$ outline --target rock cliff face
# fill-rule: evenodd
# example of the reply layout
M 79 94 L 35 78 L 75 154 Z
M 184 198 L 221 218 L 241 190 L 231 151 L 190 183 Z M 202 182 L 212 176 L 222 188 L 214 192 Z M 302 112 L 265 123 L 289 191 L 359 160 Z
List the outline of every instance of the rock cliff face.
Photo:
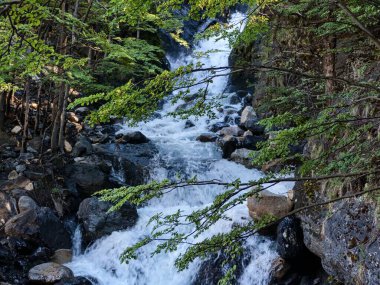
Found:
M 379 217 L 379 208 L 375 197 L 368 197 L 364 198 L 354 198 L 340 201 L 330 205 L 316 208 L 312 210 L 305 211 L 297 215 L 300 218 L 303 230 L 304 242 L 308 249 L 316 255 L 321 258 L 322 266 L 327 273 L 335 277 L 346 284 L 380 284 L 380 232 L 378 219 Z M 303 206 L 313 203 L 320 203 L 328 199 L 324 193 L 330 189 L 324 189 L 325 185 L 317 189 L 323 191 L 313 191 L 313 194 L 320 194 L 316 197 L 311 198 L 304 185 L 299 185 L 296 190 L 296 205 Z

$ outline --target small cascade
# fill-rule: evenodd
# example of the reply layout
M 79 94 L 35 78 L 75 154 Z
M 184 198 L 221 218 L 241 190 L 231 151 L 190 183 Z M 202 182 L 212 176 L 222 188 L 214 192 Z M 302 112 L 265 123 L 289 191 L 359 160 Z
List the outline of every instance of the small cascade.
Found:
M 72 240 L 73 246 L 72 251 L 73 249 L 73 256 L 79 256 L 82 252 L 82 237 L 81 226 L 79 225 L 78 224 L 74 232 Z

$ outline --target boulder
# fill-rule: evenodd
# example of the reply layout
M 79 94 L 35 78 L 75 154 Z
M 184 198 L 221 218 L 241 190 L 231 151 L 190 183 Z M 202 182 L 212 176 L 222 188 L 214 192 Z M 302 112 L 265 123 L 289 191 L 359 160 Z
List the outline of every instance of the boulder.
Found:
M 130 132 L 122 135 L 122 142 L 125 143 L 136 144 L 140 144 L 149 142 L 149 140 L 145 135 L 138 131 L 133 131 L 135 132 Z
M 251 169 L 256 167 L 252 162 L 253 157 L 252 159 L 251 155 L 253 151 L 245 148 L 240 148 L 242 149 L 236 149 L 231 155 L 230 160 L 243 165 L 248 168 Z
M 0 192 L 0 228 L 4 226 L 7 221 L 15 215 L 17 214 L 16 203 L 15 199 L 13 198 L 8 194 L 1 191 Z
M 195 126 L 195 124 L 190 120 L 186 120 L 185 125 L 185 129 L 190 128 Z
M 93 153 L 93 148 L 91 142 L 86 137 L 82 136 L 81 136 L 77 142 L 76 142 L 72 151 L 72 154 L 74 157 L 81 156 L 89 155 Z
M 213 133 L 203 133 L 199 135 L 196 139 L 197 141 L 204 142 L 212 142 L 216 141 L 218 137 Z
M 223 155 L 222 154 L 223 158 L 229 158 L 230 156 L 235 150 L 237 148 L 238 142 L 237 138 L 229 135 L 227 135 L 220 138 L 218 138 L 216 142 L 221 147 Z
M 237 126 L 229 126 L 231 127 L 226 127 L 220 130 L 220 135 L 227 136 L 240 136 L 244 134 L 244 131 Z
M 237 147 L 240 148 L 246 148 L 252 150 L 257 150 L 257 144 L 266 140 L 266 138 L 262 136 L 250 135 L 245 135 L 247 136 L 238 137 L 238 142 Z
M 18 201 L 18 208 L 20 213 L 22 213 L 30 210 L 34 210 L 38 209 L 38 205 L 37 204 L 33 199 L 28 196 L 21 196 Z
M 158 150 L 152 142 L 140 144 L 102 144 L 94 145 L 94 150 L 97 155 L 105 160 L 112 162 L 113 174 L 112 178 L 116 180 L 115 182 L 130 185 L 138 185 L 146 183 L 149 173 L 151 169 L 152 161 L 156 157 Z
M 11 133 L 15 135 L 19 134 L 22 130 L 22 127 L 20 126 L 16 126 L 12 128 Z
M 289 216 L 284 218 L 277 226 L 276 247 L 277 252 L 282 259 L 289 260 L 294 260 L 303 255 L 305 248 L 303 241 L 302 229 L 300 225 L 300 221 L 293 216 Z
M 218 122 L 214 124 L 209 127 L 209 130 L 212 132 L 216 132 L 226 127 L 229 127 L 230 125 L 224 122 Z
M 278 195 L 268 191 L 264 190 L 259 193 L 257 197 L 249 197 L 247 200 L 247 204 L 249 211 L 250 216 L 255 220 L 258 220 L 268 215 L 271 215 L 279 218 L 286 215 L 292 210 L 293 206 L 293 202 L 286 196 Z
M 85 242 L 90 243 L 101 237 L 111 234 L 112 232 L 122 230 L 134 226 L 138 218 L 137 211 L 135 207 L 127 203 L 118 211 L 108 212 L 109 208 L 113 205 L 111 203 L 102 201 L 95 197 L 84 199 L 79 207 L 78 214 L 78 219 L 82 226 Z
M 240 121 L 241 125 L 246 125 L 244 124 L 251 122 L 249 121 L 256 120 L 256 122 L 258 118 L 257 115 L 252 106 L 246 106 L 242 112 L 241 116 L 241 120 Z
M 55 263 L 63 265 L 63 264 L 68 263 L 72 261 L 73 254 L 71 249 L 59 249 L 55 251 L 53 256 L 51 257 L 51 261 Z
M 65 278 L 73 278 L 74 276 L 73 272 L 67 267 L 56 263 L 50 262 L 46 263 L 44 263 L 31 268 L 28 274 L 28 277 L 30 281 L 45 284 L 49 284 L 57 282 Z
M 16 170 L 12 170 L 8 175 L 8 180 L 12 180 L 16 179 L 19 175 Z
M 52 249 L 67 248 L 71 248 L 71 238 L 69 234 L 62 223 L 50 208 L 42 208 L 32 209 L 21 213 L 11 218 L 5 225 L 5 232 L 7 236 L 33 241 L 43 244 Z
M 98 191 L 104 188 L 107 184 L 107 179 L 105 174 L 98 165 L 92 165 L 87 163 L 77 162 L 73 163 L 73 164 L 66 166 L 65 170 L 65 174 L 67 178 L 66 182 L 69 186 L 73 186 L 82 196 L 89 196 Z

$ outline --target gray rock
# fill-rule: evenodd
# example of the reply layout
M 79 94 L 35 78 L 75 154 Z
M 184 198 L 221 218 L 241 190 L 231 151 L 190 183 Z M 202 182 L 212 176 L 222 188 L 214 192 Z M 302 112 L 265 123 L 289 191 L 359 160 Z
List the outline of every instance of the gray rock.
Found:
M 213 133 L 204 133 L 200 135 L 196 138 L 197 141 L 204 142 L 213 142 L 217 140 L 217 135 L 216 135 Z
M 72 154 L 74 157 L 81 156 L 89 155 L 93 153 L 93 148 L 91 143 L 86 137 L 82 136 L 81 136 L 77 142 L 75 144 L 72 151 Z
M 229 126 L 231 127 L 226 127 L 220 130 L 220 134 L 224 136 L 242 136 L 244 133 L 244 131 L 237 126 Z
M 50 208 L 40 208 L 36 209 L 32 209 L 21 213 L 11 218 L 5 225 L 5 232 L 8 236 L 37 242 L 43 244 L 52 249 L 67 248 L 71 248 L 71 238 L 69 234 L 62 223 Z
M 85 196 L 89 196 L 98 191 L 104 188 L 107 184 L 107 179 L 105 173 L 101 170 L 99 166 L 80 162 L 75 162 L 74 164 L 68 165 L 65 169 L 65 174 L 67 178 L 66 182 L 69 187 L 73 186 L 81 195 Z
M 220 122 L 216 123 L 210 126 L 209 129 L 212 132 L 216 132 L 226 127 L 229 127 L 230 125 L 224 122 Z
M 78 212 L 78 218 L 82 226 L 84 238 L 87 243 L 93 242 L 97 239 L 110 234 L 115 231 L 122 230 L 134 226 L 138 217 L 136 208 L 126 203 L 120 210 L 108 213 L 108 211 L 112 204 L 107 202 L 101 201 L 95 197 L 84 199 L 81 203 Z
M 0 191 L 0 227 L 4 226 L 7 221 L 15 215 L 17 214 L 16 206 L 16 202 L 14 198 L 13 198 L 8 194 L 4 192 Z
M 30 269 L 28 276 L 29 280 L 33 282 L 38 282 L 44 284 L 49 284 L 57 282 L 65 278 L 73 278 L 74 276 L 73 272 L 67 267 L 56 263 L 50 262 L 46 263 L 44 263 L 36 266 Z
M 256 120 L 257 122 L 257 115 L 254 110 L 252 106 L 246 106 L 242 112 L 241 117 L 241 121 L 239 122 L 243 125 L 244 125 L 248 122 L 252 120 Z
M 146 143 L 140 144 L 102 144 L 94 145 L 94 150 L 96 154 L 106 160 L 111 161 L 114 172 L 118 174 L 122 180 L 121 183 L 129 185 L 139 185 L 145 183 L 149 177 L 149 173 L 151 169 L 152 160 L 155 158 L 158 151 L 154 144 L 150 142 Z
M 232 153 L 234 152 L 238 145 L 238 141 L 237 138 L 229 135 L 226 135 L 221 138 L 218 138 L 216 142 L 221 147 L 223 155 L 223 158 L 229 158 Z
M 122 142 L 126 143 L 135 144 L 140 144 L 149 142 L 149 140 L 145 135 L 138 131 L 133 132 L 127 133 L 122 136 Z
M 236 149 L 231 155 L 230 160 L 243 165 L 248 168 L 251 169 L 256 167 L 252 162 L 252 157 L 250 157 L 250 154 L 254 151 L 244 148 L 240 148 L 242 149 Z
M 300 225 L 300 221 L 293 216 L 289 216 L 291 217 L 286 217 L 279 223 L 277 227 L 276 244 L 276 249 L 279 256 L 286 260 L 294 260 L 302 255 L 306 248 L 305 247 L 303 241 L 302 229 Z
M 351 198 L 322 207 L 315 208 L 302 212 L 296 215 L 301 219 L 305 246 L 316 255 L 321 258 L 322 265 L 326 272 L 346 284 L 380 284 L 380 276 L 379 272 L 380 264 L 380 238 L 378 224 L 378 204 L 372 197 Z M 332 191 L 336 191 L 335 185 L 323 184 L 317 188 L 316 195 L 309 195 L 300 182 L 295 189 L 295 196 L 296 206 L 299 207 L 324 201 L 330 199 Z M 351 191 L 357 191 L 355 188 Z
M 36 210 L 38 207 L 37 203 L 31 198 L 28 196 L 21 196 L 18 201 L 18 208 L 20 213 L 25 212 L 29 210 Z

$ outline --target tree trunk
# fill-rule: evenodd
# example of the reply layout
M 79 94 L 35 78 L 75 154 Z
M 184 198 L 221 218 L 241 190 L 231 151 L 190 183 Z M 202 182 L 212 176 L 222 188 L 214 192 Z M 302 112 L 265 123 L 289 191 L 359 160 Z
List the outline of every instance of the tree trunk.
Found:
M 26 142 L 28 135 L 28 129 L 29 113 L 29 109 L 30 89 L 30 78 L 28 78 L 26 79 L 25 90 L 25 98 L 24 115 L 23 134 L 22 138 L 21 151 L 22 153 L 26 151 Z
M 59 143 L 59 147 L 62 153 L 63 151 L 64 153 L 64 143 L 65 139 L 64 139 L 66 120 L 66 109 L 69 91 L 69 87 L 68 84 L 64 84 L 64 94 L 63 99 L 61 112 L 60 119 L 59 140 L 58 138 Z
M 2 91 L 4 92 L 0 92 L 0 130 L 3 129 L 5 121 L 6 102 L 7 93 L 8 92 Z

